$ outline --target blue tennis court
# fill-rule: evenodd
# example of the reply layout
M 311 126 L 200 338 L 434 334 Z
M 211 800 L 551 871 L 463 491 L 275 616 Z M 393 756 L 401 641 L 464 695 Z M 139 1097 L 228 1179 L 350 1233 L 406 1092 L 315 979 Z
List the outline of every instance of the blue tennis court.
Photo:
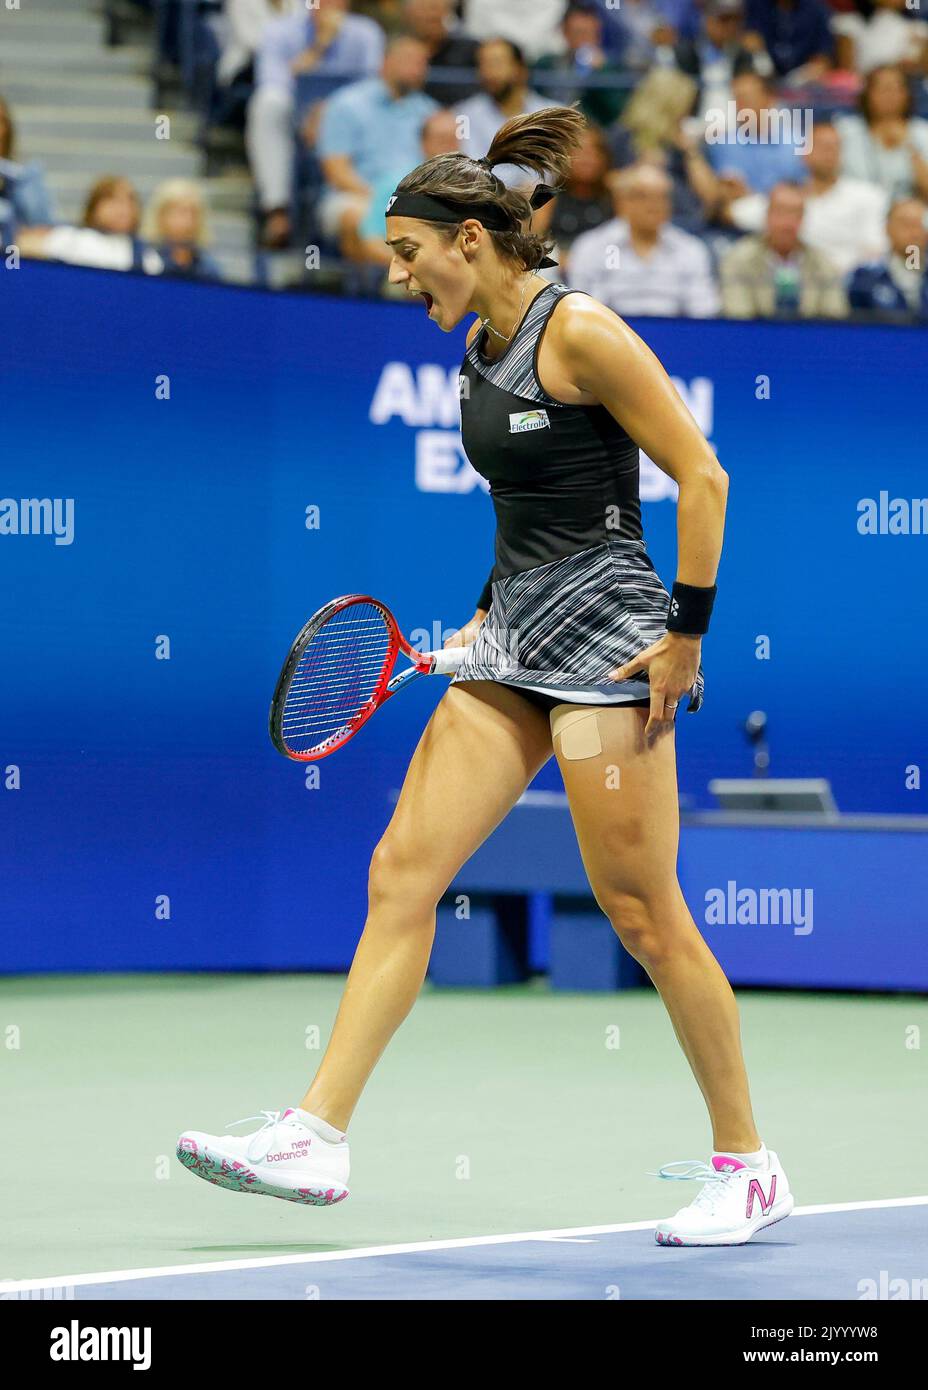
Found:
M 659 1249 L 653 1241 L 653 1222 L 561 1230 L 211 1264 L 203 1266 L 29 1281 L 7 1285 L 8 1294 L 100 1300 L 525 1300 L 672 1299 L 724 1301 L 744 1299 L 819 1300 L 916 1299 L 928 1297 L 928 1196 L 897 1201 L 802 1208 L 743 1247 Z

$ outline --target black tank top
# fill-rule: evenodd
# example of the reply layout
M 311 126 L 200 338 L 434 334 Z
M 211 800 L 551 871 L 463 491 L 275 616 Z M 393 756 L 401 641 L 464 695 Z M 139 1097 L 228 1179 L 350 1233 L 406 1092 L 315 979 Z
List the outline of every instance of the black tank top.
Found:
M 560 298 L 574 291 L 559 283 L 550 284 L 534 298 L 507 350 L 491 363 L 481 353 L 487 330 L 478 333 L 466 351 L 461 370 L 462 443 L 471 465 L 489 482 L 497 520 L 495 580 L 614 539 L 642 539 L 638 476 L 638 447 L 603 405 L 579 406 L 558 403 L 542 389 L 537 376 L 538 351 L 547 321 Z

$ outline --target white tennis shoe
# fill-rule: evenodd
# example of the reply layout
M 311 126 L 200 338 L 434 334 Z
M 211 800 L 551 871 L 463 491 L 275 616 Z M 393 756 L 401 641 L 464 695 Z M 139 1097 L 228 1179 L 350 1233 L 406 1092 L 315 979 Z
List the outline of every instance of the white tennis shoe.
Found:
M 349 1147 L 344 1134 L 338 1143 L 329 1142 L 301 1121 L 291 1108 L 283 1112 L 266 1110 L 248 1120 L 264 1119 L 264 1124 L 254 1132 L 241 1136 L 216 1136 L 197 1131 L 186 1131 L 179 1137 L 176 1153 L 181 1163 L 195 1175 L 213 1184 L 236 1192 L 266 1195 L 309 1205 L 325 1206 L 339 1202 L 348 1196 Z
M 670 1218 L 658 1222 L 655 1233 L 656 1242 L 663 1246 L 734 1245 L 746 1243 L 759 1231 L 784 1219 L 793 1211 L 794 1201 L 786 1175 L 775 1153 L 768 1150 L 767 1169 L 749 1167 L 731 1155 L 714 1153 L 709 1164 L 694 1160 L 664 1165 L 657 1175 L 668 1180 L 702 1181 L 704 1185 L 693 1201 Z

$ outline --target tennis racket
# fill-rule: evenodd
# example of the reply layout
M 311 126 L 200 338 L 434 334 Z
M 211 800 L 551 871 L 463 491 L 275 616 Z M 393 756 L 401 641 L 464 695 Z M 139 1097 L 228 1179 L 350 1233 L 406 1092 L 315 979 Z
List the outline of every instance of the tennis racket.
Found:
M 422 675 L 455 673 L 469 648 L 457 647 L 423 653 L 414 650 L 400 631 L 391 610 L 369 595 L 348 595 L 334 599 L 316 612 L 297 635 L 282 669 L 270 708 L 269 729 L 273 744 L 284 756 L 299 761 L 319 760 L 345 745 L 390 697 Z M 401 652 L 414 664 L 390 677 Z

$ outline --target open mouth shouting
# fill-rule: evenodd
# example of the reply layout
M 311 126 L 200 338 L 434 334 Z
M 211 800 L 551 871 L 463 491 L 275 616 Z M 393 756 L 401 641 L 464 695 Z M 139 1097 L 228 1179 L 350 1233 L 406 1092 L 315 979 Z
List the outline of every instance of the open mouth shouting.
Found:
M 434 301 L 433 296 L 425 290 L 418 290 L 413 292 L 417 294 L 424 300 L 426 307 L 428 316 L 431 317 Z

